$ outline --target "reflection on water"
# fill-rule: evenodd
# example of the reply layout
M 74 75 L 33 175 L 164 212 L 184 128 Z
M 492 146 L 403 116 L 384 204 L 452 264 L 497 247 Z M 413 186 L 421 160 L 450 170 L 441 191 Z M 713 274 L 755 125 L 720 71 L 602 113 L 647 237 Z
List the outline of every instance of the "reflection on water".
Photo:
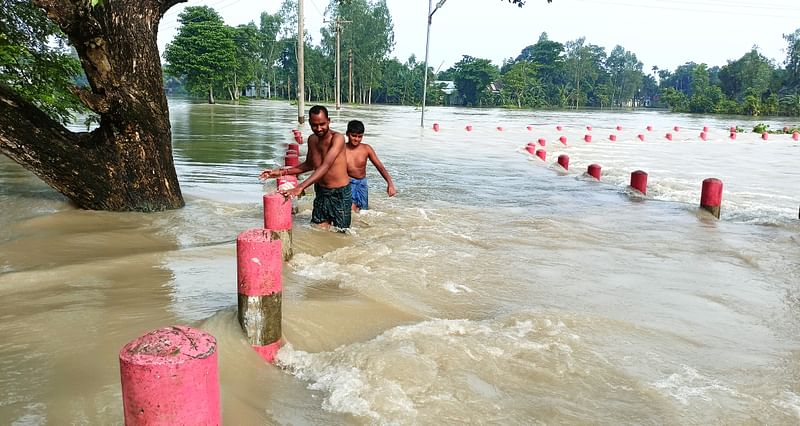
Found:
M 171 100 L 175 159 L 187 204 L 182 210 L 149 214 L 80 211 L 18 166 L 0 157 L 0 298 L 0 420 L 5 424 L 121 424 L 117 352 L 125 343 L 151 329 L 177 322 L 202 327 L 218 337 L 224 420 L 228 424 L 641 423 L 750 423 L 795 424 L 800 420 L 799 356 L 800 306 L 796 183 L 798 144 L 776 135 L 765 143 L 753 134 L 741 134 L 735 143 L 726 138 L 731 124 L 748 125 L 745 118 L 718 118 L 647 112 L 541 112 L 431 108 L 429 124 L 439 122 L 441 132 L 418 128 L 419 111 L 403 107 L 362 107 L 331 111 L 332 127 L 340 131 L 354 117 L 366 122 L 365 142 L 373 145 L 392 175 L 400 193 L 388 199 L 381 177 L 369 167 L 372 210 L 354 216 L 351 236 L 310 228 L 311 197 L 302 197 L 294 223 L 295 256 L 284 268 L 284 347 L 279 354 L 279 368 L 263 364 L 246 343 L 235 318 L 235 236 L 261 224 L 261 194 L 275 184 L 258 182 L 259 170 L 278 164 L 291 137 L 296 110 L 286 103 L 257 101 L 239 106 Z M 721 221 L 698 210 L 699 181 L 713 176 L 725 181 Z M 626 188 L 631 170 L 649 172 L 648 198 L 631 198 Z M 545 137 L 548 162 L 527 155 L 524 145 Z M 604 166 L 600 183 L 582 175 L 591 162 Z M 560 170 L 552 164 L 560 153 L 570 155 L 570 171 Z M 670 143 L 662 136 L 675 125 L 682 126 Z M 700 142 L 695 133 L 709 125 L 709 141 Z M 582 142 L 586 125 L 592 125 L 593 143 Z

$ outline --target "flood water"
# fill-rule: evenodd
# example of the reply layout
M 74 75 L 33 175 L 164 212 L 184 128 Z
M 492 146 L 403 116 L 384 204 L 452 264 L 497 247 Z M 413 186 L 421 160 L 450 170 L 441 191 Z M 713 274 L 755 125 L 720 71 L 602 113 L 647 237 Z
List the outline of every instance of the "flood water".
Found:
M 283 327 L 285 344 L 275 366 L 265 364 L 248 345 L 236 320 L 236 235 L 262 225 L 261 195 L 275 186 L 256 179 L 261 169 L 277 165 L 290 139 L 297 107 L 281 102 L 258 101 L 238 106 L 171 100 L 175 156 L 186 208 L 153 214 L 80 211 L 28 172 L 3 156 L 0 164 L 0 424 L 122 424 L 118 352 L 129 341 L 153 329 L 178 323 L 206 329 L 218 339 L 223 415 L 226 424 L 798 424 L 800 420 L 800 145 L 788 136 L 741 133 L 735 142 L 728 139 L 728 127 L 737 124 L 750 129 L 758 120 L 645 112 L 544 112 L 431 108 L 426 111 L 426 129 L 419 128 L 419 110 L 407 107 L 347 107 L 331 113 L 332 127 L 342 132 L 350 118 L 366 122 L 365 143 L 371 143 L 395 180 L 398 196 L 388 199 L 381 176 L 369 166 L 371 210 L 355 215 L 349 235 L 310 228 L 311 197 L 302 197 L 294 221 L 294 258 L 284 266 Z M 725 182 L 720 221 L 698 208 L 701 181 L 712 176 Z M 631 172 L 639 168 L 649 174 L 648 194 L 643 198 L 627 189 Z M 542 137 L 546 140 L 547 162 L 526 153 L 523 146 Z M 591 162 L 603 166 L 600 183 L 584 175 Z M 552 164 L 560 153 L 571 157 L 568 172 Z M 709 126 L 708 142 L 697 138 L 702 126 Z M 773 129 L 798 123 L 769 120 Z M 592 143 L 581 140 L 592 125 Z

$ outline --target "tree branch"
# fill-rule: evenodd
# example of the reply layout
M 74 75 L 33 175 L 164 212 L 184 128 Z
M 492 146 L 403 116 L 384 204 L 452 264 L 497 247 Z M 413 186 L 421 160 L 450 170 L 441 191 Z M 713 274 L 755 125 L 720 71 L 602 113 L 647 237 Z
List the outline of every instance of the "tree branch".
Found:
M 103 114 L 108 113 L 111 109 L 109 102 L 106 96 L 99 95 L 84 88 L 74 87 L 70 91 L 74 94 L 91 110 L 99 114 Z
M 159 8 L 161 16 L 163 16 L 164 12 L 165 14 L 169 9 L 177 4 L 186 2 L 189 0 L 159 0 L 160 4 Z

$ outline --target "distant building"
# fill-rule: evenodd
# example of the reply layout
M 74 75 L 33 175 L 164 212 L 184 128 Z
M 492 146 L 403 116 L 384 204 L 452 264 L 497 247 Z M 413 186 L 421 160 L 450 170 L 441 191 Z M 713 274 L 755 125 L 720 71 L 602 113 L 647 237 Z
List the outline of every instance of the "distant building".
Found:
M 448 81 L 443 80 L 439 81 L 434 81 L 434 85 L 439 87 L 443 95 L 443 104 L 446 106 L 454 106 L 463 105 L 463 97 L 459 94 L 454 82 L 455 81 Z
M 270 96 L 270 83 L 262 81 L 260 89 L 260 93 L 254 82 L 250 82 L 244 87 L 242 95 L 246 97 L 253 97 L 266 98 Z

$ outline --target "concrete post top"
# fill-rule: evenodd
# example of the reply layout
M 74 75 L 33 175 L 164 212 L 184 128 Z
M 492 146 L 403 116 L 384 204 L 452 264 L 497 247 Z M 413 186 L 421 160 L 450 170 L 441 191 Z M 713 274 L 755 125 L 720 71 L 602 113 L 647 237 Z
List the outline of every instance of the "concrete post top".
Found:
M 169 326 L 152 331 L 130 342 L 121 349 L 119 356 L 121 362 L 142 365 L 158 365 L 181 364 L 187 361 L 208 358 L 216 352 L 216 339 L 211 335 L 201 330 L 185 326 Z

